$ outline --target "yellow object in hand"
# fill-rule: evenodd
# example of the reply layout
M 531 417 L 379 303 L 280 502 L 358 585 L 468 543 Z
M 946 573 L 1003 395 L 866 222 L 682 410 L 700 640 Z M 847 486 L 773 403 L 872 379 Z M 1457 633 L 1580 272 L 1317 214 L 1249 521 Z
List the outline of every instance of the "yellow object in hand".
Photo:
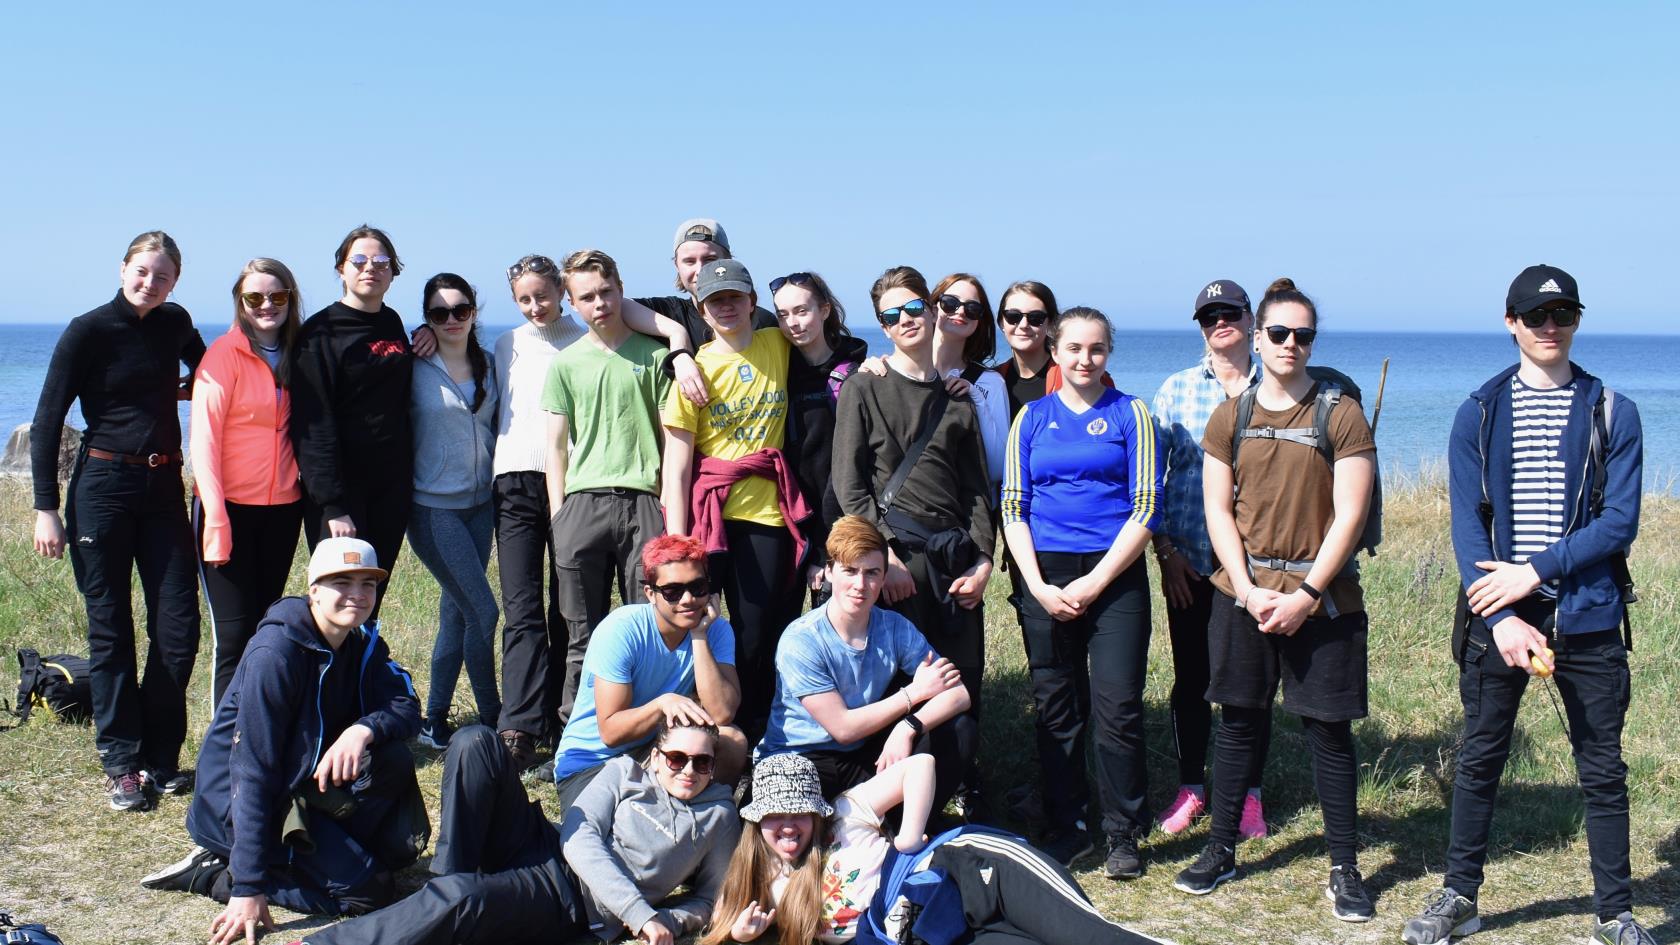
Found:
M 1538 653 L 1531 655 L 1531 664 L 1537 676 L 1546 677 L 1552 676 L 1553 670 L 1549 662 L 1554 656 L 1554 651 L 1550 648 L 1545 648 L 1543 652 L 1545 660 Z

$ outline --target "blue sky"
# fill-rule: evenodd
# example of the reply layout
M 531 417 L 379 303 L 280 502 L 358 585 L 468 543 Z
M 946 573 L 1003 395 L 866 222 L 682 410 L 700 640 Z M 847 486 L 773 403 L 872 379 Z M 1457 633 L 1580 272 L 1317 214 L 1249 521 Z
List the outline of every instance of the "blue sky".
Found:
M 1065 304 L 1097 304 L 1125 325 L 1185 328 L 1193 293 L 1212 277 L 1234 277 L 1254 292 L 1286 274 L 1319 300 L 1328 325 L 1348 329 L 1495 330 L 1509 278 L 1534 261 L 1561 265 L 1579 277 L 1591 327 L 1616 331 L 1679 331 L 1675 299 L 1679 77 L 1671 44 L 1680 24 L 1677 4 L 727 4 L 531 4 L 498 10 L 402 3 L 272 4 L 260 15 L 239 4 L 24 6 L 10 12 L 0 51 L 6 149 L 0 160 L 1 321 L 62 321 L 110 297 L 126 240 L 151 226 L 170 230 L 188 257 L 176 297 L 209 327 L 230 315 L 229 284 L 247 257 L 275 255 L 298 271 L 311 309 L 337 297 L 329 255 L 344 231 L 365 220 L 389 229 L 408 268 L 388 300 L 413 323 L 426 275 L 458 270 L 484 289 L 487 321 L 517 319 L 500 272 L 520 254 L 598 246 L 618 257 L 633 294 L 668 292 L 670 232 L 685 216 L 717 216 L 759 282 L 797 268 L 824 272 L 861 319 L 870 281 L 889 264 L 978 272 L 995 289 L 1021 277 L 1048 281 Z

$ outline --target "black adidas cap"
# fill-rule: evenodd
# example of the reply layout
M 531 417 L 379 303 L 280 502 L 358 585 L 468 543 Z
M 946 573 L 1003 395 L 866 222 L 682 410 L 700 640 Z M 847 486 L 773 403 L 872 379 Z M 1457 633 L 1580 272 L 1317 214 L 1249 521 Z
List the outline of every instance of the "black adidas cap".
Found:
M 1551 302 L 1564 301 L 1583 308 L 1575 279 L 1560 268 L 1542 264 L 1525 268 L 1511 283 L 1507 296 L 1506 308 L 1508 312 L 1519 315 L 1536 309 Z

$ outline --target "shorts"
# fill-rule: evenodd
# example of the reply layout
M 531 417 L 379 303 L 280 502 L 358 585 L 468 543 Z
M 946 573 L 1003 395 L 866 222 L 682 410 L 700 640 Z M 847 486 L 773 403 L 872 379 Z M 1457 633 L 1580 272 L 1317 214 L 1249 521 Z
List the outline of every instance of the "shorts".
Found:
M 1260 633 L 1257 621 L 1228 594 L 1215 593 L 1208 630 L 1210 682 L 1204 699 L 1212 703 L 1257 709 L 1270 707 L 1282 682 L 1284 691 L 1283 708 L 1292 714 L 1327 722 L 1349 721 L 1368 715 L 1367 616 L 1363 610 L 1338 616 L 1309 618 L 1293 636 Z

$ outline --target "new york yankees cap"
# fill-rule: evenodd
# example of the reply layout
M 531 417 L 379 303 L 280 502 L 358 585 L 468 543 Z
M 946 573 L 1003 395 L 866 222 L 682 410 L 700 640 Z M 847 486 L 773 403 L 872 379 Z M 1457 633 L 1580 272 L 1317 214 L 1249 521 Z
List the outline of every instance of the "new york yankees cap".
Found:
M 753 294 L 752 280 L 747 268 L 738 260 L 726 257 L 704 265 L 699 271 L 695 291 L 696 303 L 702 303 L 713 294 L 724 291 L 737 291 L 749 295 Z
M 1197 293 L 1192 316 L 1194 320 L 1203 310 L 1210 307 L 1230 307 L 1250 311 L 1250 302 L 1243 288 L 1234 281 L 1226 279 L 1219 279 L 1209 283 Z
M 1519 315 L 1553 302 L 1564 301 L 1583 309 L 1576 280 L 1562 269 L 1544 264 L 1527 267 L 1513 280 L 1507 293 L 1506 311 Z

